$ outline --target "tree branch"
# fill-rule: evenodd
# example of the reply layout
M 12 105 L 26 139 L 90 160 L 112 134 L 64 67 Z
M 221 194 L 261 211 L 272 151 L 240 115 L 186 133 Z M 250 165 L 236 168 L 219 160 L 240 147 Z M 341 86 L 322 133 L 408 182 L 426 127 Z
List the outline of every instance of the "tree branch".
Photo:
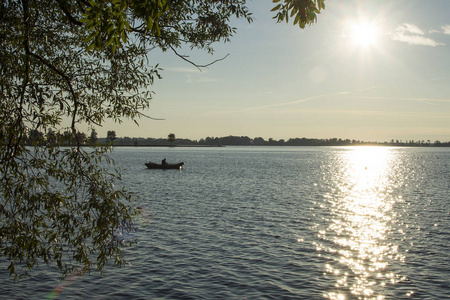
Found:
M 28 43 L 25 43 L 25 50 L 26 54 L 31 56 L 35 58 L 41 62 L 46 66 L 52 70 L 64 79 L 69 87 L 69 91 L 72 97 L 74 105 L 74 109 L 72 115 L 72 119 L 71 126 L 72 132 L 75 137 L 77 141 L 77 145 L 79 142 L 78 136 L 76 132 L 76 125 L 75 127 L 77 112 L 78 114 L 78 109 L 80 104 L 77 99 L 77 96 L 74 90 L 72 85 L 71 80 L 64 72 L 59 70 L 55 66 L 45 59 L 37 54 L 33 53 L 29 48 L 29 47 Z
M 208 64 L 204 65 L 199 65 L 188 59 L 186 58 L 190 56 L 188 56 L 179 54 L 172 46 L 169 46 L 172 51 L 179 57 L 187 62 L 191 64 L 201 71 L 202 68 L 205 68 L 214 64 L 225 59 L 229 56 L 229 54 Z
M 65 5 L 68 3 L 61 0 L 57 0 L 59 6 L 65 14 L 69 21 L 76 25 L 81 26 L 83 25 L 83 23 L 74 18 L 69 11 Z

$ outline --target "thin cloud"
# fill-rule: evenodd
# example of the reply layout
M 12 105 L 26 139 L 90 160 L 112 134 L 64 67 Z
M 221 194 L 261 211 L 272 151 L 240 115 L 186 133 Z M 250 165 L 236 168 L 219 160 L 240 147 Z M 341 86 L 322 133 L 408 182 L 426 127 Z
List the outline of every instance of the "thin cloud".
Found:
M 448 78 L 448 76 L 441 76 L 443 77 L 428 78 L 430 79 L 422 80 L 421 83 L 422 83 L 434 81 L 437 81 L 445 79 L 446 81 Z
M 194 81 L 195 82 L 199 83 L 208 82 L 215 82 L 219 81 L 215 78 L 209 77 L 202 77 Z
M 296 100 L 286 102 L 270 104 L 259 106 L 246 108 L 232 111 L 224 112 L 220 112 L 223 113 L 238 113 L 251 111 L 260 110 L 276 107 L 288 106 L 289 105 L 307 102 L 313 100 L 322 98 L 330 96 L 347 95 L 357 92 L 365 91 L 374 89 L 377 87 L 368 87 L 370 88 L 365 88 L 357 90 L 351 91 L 341 91 L 330 93 L 317 95 L 303 98 Z
M 444 44 L 436 42 L 435 40 L 421 36 L 419 36 L 415 35 L 415 36 L 399 34 L 397 33 L 393 38 L 394 40 L 407 43 L 411 45 L 417 45 L 430 46 L 435 47 L 440 45 L 444 45 Z
M 405 23 L 397 27 L 397 32 L 413 34 L 418 35 L 424 35 L 424 33 L 420 28 L 415 25 L 406 23 Z
M 350 95 L 359 92 L 375 89 L 378 87 L 371 87 L 358 90 L 350 91 L 346 91 L 324 94 L 308 97 L 301 99 L 286 102 L 270 104 L 259 106 L 230 111 L 222 111 L 218 114 L 229 113 L 239 113 L 252 111 L 259 110 L 264 110 L 270 108 L 286 106 L 301 103 L 307 102 L 312 100 L 326 97 L 331 96 L 346 95 Z M 439 106 L 439 103 L 446 103 L 450 102 L 450 98 L 448 99 L 421 98 L 415 98 L 393 97 L 367 96 L 351 96 L 352 98 L 365 99 L 393 100 L 402 101 L 413 101 L 435 106 Z
M 417 45 L 430 46 L 435 47 L 441 45 L 445 45 L 430 38 L 426 37 L 424 31 L 417 26 L 412 24 L 404 23 L 396 28 L 396 31 L 392 37 L 394 40 L 407 43 L 411 45 Z M 449 28 L 450 31 L 450 25 Z
M 307 102 L 312 100 L 321 98 L 329 96 L 342 95 L 350 94 L 352 92 L 346 91 L 340 91 L 342 92 L 337 92 L 325 94 L 318 95 L 307 97 L 300 99 L 286 102 L 270 104 L 265 105 L 246 108 L 230 111 L 222 111 L 217 113 L 220 114 L 239 113 L 246 112 L 260 110 L 262 110 L 270 108 L 286 106 L 301 103 Z
M 188 83 L 198 83 L 213 82 L 217 81 L 217 79 L 209 77 L 203 77 L 197 78 L 199 77 L 193 77 L 189 74 L 186 74 L 185 76 L 187 84 Z
M 270 108 L 283 106 L 290 105 L 298 103 L 306 102 L 314 99 L 321 98 L 326 96 L 344 94 L 348 93 L 346 92 L 340 92 L 338 93 L 326 94 L 308 97 L 305 98 L 292 101 L 280 103 L 271 104 L 260 106 L 247 108 L 235 111 L 236 112 L 243 112 L 256 110 L 260 110 Z
M 168 68 L 164 70 L 174 72 L 181 73 L 200 73 L 202 72 L 195 68 Z
M 218 80 L 216 79 L 211 77 L 203 76 L 198 77 L 200 76 L 198 75 L 207 75 L 208 71 L 207 70 L 202 72 L 203 71 L 193 68 L 168 68 L 163 70 L 168 71 L 176 73 L 180 73 L 184 74 L 187 83 L 195 83 L 214 82 Z
M 442 28 L 440 29 L 442 29 L 444 34 L 450 35 L 450 25 L 444 25 L 440 27 Z
M 441 112 L 426 112 L 400 111 L 378 110 L 364 110 L 342 109 L 333 110 L 327 109 L 294 109 L 289 111 L 294 114 L 301 112 L 308 113 L 324 114 L 333 115 L 355 115 L 359 116 L 364 115 L 370 115 L 393 116 L 406 116 L 427 117 L 431 117 L 435 119 L 438 118 L 443 119 L 447 119 L 448 117 L 447 115 Z
M 439 103 L 443 103 L 450 102 L 450 99 L 443 99 L 423 98 L 413 98 L 393 97 L 382 97 L 374 96 L 372 97 L 368 96 L 364 96 L 362 97 L 357 97 L 360 99 L 371 99 L 390 100 L 409 101 L 411 101 L 423 103 L 430 105 L 439 106 L 438 102 Z

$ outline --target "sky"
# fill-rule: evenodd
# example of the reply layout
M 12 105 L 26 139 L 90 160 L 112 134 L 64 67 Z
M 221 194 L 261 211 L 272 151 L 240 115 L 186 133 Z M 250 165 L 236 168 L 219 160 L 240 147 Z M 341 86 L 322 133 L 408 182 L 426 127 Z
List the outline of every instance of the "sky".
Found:
M 214 56 L 200 51 L 179 50 L 198 64 L 205 64 L 229 55 L 225 60 L 216 63 L 201 71 L 169 52 L 160 53 L 157 49 L 149 54 L 150 63 L 161 65 L 163 78 L 148 88 L 155 92 L 146 115 L 164 120 L 139 119 L 139 127 L 129 120 L 117 125 L 109 121 L 97 130 L 99 137 L 106 136 L 106 131 L 115 130 L 118 137 L 166 137 L 173 132 L 177 138 L 199 139 L 207 137 L 221 137 L 230 135 L 279 139 L 300 138 L 338 138 L 368 141 L 413 140 L 450 141 L 450 1 L 446 0 L 356 0 L 325 0 L 326 8 L 318 17 L 317 23 L 302 29 L 291 24 L 276 23 L 270 10 L 275 6 L 271 0 L 255 0 L 247 2 L 255 20 L 250 24 L 242 20 L 232 20 L 237 30 L 230 43 L 217 43 Z

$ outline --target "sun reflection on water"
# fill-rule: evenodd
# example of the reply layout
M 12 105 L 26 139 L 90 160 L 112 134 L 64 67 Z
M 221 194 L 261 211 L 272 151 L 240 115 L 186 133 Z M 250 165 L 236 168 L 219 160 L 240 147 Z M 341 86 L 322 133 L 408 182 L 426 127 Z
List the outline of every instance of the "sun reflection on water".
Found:
M 391 194 L 390 180 L 396 161 L 395 156 L 389 148 L 377 147 L 355 147 L 339 153 L 336 162 L 324 170 L 331 175 L 331 190 L 325 196 L 330 214 L 326 220 L 328 224 L 327 228 L 319 231 L 318 235 L 321 242 L 316 245 L 316 251 L 320 252 L 323 256 L 330 259 L 330 263 L 326 264 L 324 275 L 335 279 L 335 289 L 327 292 L 326 297 L 332 299 L 358 298 L 363 299 L 384 299 L 383 292 L 386 284 L 395 284 L 402 279 L 397 275 L 388 270 L 390 260 L 401 260 L 402 256 L 398 252 L 398 246 L 387 240 L 387 235 L 390 231 L 395 214 L 393 210 L 395 199 Z

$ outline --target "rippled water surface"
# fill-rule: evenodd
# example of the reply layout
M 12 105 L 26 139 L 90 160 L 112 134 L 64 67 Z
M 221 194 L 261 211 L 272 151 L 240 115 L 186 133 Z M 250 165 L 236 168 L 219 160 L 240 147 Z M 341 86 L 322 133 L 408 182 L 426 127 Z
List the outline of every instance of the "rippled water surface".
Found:
M 57 273 L 44 267 L 30 279 L 14 284 L 4 271 L 0 273 L 4 284 L 0 288 L 0 298 L 49 299 L 339 299 L 442 299 L 450 296 L 450 149 L 438 148 L 334 147 L 224 147 L 220 148 L 116 148 L 112 155 L 118 164 L 126 168 L 124 178 L 126 185 L 140 196 L 138 205 L 143 206 L 143 214 L 137 219 L 139 244 L 127 251 L 131 265 L 124 268 L 110 267 L 102 277 L 95 273 L 73 278 L 61 285 Z M 158 161 L 164 157 L 170 162 L 185 161 L 184 170 L 149 170 L 143 165 L 147 160 Z

